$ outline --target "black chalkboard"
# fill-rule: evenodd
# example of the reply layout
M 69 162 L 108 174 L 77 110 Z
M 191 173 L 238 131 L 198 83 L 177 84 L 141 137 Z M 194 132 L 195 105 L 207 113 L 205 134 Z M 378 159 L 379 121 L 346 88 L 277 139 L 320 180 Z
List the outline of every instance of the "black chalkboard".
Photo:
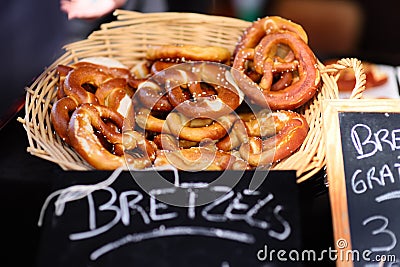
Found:
M 123 171 L 113 183 L 84 197 L 56 207 L 63 208 L 59 214 L 55 214 L 55 202 L 56 198 L 52 198 L 44 212 L 41 239 L 37 262 L 38 266 L 175 266 L 217 266 L 221 267 L 248 266 L 287 266 L 300 266 L 301 262 L 291 262 L 287 254 L 292 250 L 301 251 L 301 233 L 298 190 L 295 171 L 273 171 L 261 173 L 266 178 L 256 191 L 248 191 L 253 172 L 245 172 L 237 184 L 230 190 L 222 184 L 210 184 L 222 173 L 218 172 L 179 172 L 181 187 L 184 183 L 189 204 L 194 191 L 198 197 L 204 192 L 224 192 L 214 201 L 200 206 L 190 205 L 183 207 L 169 205 L 150 197 L 137 183 L 140 179 L 150 179 L 159 174 L 168 181 L 175 181 L 174 173 L 170 171 L 154 172 L 134 172 L 135 180 L 130 173 Z M 54 190 L 69 188 L 72 185 L 88 185 L 103 181 L 112 173 L 99 171 L 81 172 L 72 171 L 60 173 L 54 180 Z M 175 194 L 172 188 L 155 188 L 156 194 Z M 278 250 L 284 250 L 286 255 L 281 254 L 279 260 L 276 254 Z M 227 176 L 236 175 L 234 171 L 226 172 Z
M 349 218 L 351 245 L 354 255 L 354 266 L 365 266 L 365 264 L 376 264 L 370 266 L 399 266 L 400 254 L 400 113 L 380 112 L 340 112 L 339 116 L 343 158 Z M 337 245 L 344 246 L 345 242 Z
M 398 213 L 400 206 L 400 164 L 400 99 L 336 99 L 322 101 L 323 115 L 323 128 L 324 132 L 327 164 L 327 177 L 331 207 L 334 238 L 334 253 L 338 267 L 347 266 L 400 266 L 400 217 Z

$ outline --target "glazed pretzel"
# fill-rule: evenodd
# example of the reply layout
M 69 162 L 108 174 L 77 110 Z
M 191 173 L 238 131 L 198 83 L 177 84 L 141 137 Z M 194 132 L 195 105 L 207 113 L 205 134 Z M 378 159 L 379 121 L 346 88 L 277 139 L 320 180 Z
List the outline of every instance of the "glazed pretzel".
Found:
M 309 127 L 307 122 L 303 115 L 290 111 L 279 111 L 271 114 L 276 126 L 276 134 L 265 139 L 265 138 L 254 136 L 249 136 L 248 141 L 240 146 L 239 150 L 241 157 L 247 161 L 252 166 L 256 167 L 270 164 L 274 162 L 277 162 L 291 155 L 300 147 L 307 135 Z
M 157 118 L 152 115 L 149 110 L 143 109 L 136 113 L 136 122 L 138 126 L 147 131 L 162 133 L 171 134 L 184 140 L 199 142 L 208 139 L 217 140 L 226 135 L 236 119 L 236 116 L 232 114 L 221 117 L 214 121 L 212 123 L 202 127 L 191 127 L 189 118 L 188 118 L 181 114 L 174 112 L 169 113 L 166 119 Z
M 155 74 L 166 69 L 175 65 L 179 63 L 177 63 L 169 61 L 164 61 L 158 60 L 156 61 L 155 61 L 151 64 L 150 71 L 151 74 Z
M 173 151 L 162 150 L 158 151 L 154 164 L 155 166 L 172 165 L 178 169 L 188 171 L 210 170 L 219 171 L 228 169 L 237 170 L 244 170 L 249 169 L 248 164 L 244 160 L 229 153 L 220 151 L 206 147 L 191 147 L 193 148 L 175 150 Z
M 143 104 L 145 107 L 154 111 L 163 112 L 168 112 L 172 111 L 174 107 L 170 102 L 167 96 L 164 88 L 158 83 L 151 79 L 145 81 L 138 86 L 138 89 L 135 94 L 135 99 L 137 98 L 141 104 Z
M 298 108 L 310 100 L 316 94 L 320 81 L 320 75 L 317 66 L 317 59 L 307 44 L 293 32 L 286 31 L 273 33 L 265 36 L 255 48 L 254 51 L 248 48 L 238 52 L 238 54 L 234 61 L 233 68 L 243 74 L 246 68 L 245 64 L 246 60 L 254 60 L 254 70 L 263 76 L 258 84 L 254 82 L 250 87 L 248 82 L 238 75 L 234 74 L 238 83 L 245 95 L 255 103 L 263 107 L 269 107 L 274 110 L 284 109 L 291 110 Z M 274 74 L 282 72 L 293 72 L 294 70 L 298 78 L 289 84 L 290 78 L 283 76 L 283 85 L 273 86 Z M 290 61 L 285 61 L 286 57 L 281 58 L 275 54 L 277 45 L 287 45 L 294 54 L 294 60 Z M 260 90 L 263 94 L 260 98 Z M 292 58 L 292 56 L 287 57 Z
M 177 139 L 174 135 L 170 134 L 161 133 L 154 136 L 153 141 L 157 146 L 159 150 L 167 150 L 171 151 L 178 150 L 181 148 L 186 148 L 195 147 L 199 145 L 199 142 L 186 140 L 182 139 Z
M 125 166 L 127 164 L 134 166 L 134 168 L 144 168 L 150 166 L 155 156 L 155 148 L 145 139 L 140 134 L 135 133 L 131 130 L 124 132 L 124 139 L 121 133 L 124 119 L 120 114 L 107 107 L 85 103 L 78 107 L 74 112 L 69 123 L 68 132 L 69 139 L 71 144 L 77 152 L 80 155 L 93 167 L 100 170 L 113 170 L 119 167 Z M 127 149 L 132 149 L 139 148 L 144 156 L 140 158 L 135 158 L 123 152 Z M 111 121 L 114 125 L 106 124 L 103 120 Z
M 186 45 L 163 45 L 159 46 L 154 46 L 147 48 L 146 59 L 152 61 L 161 59 L 167 61 L 177 61 L 181 62 L 190 61 L 208 61 L 225 63 L 230 61 L 231 55 L 229 50 L 225 48 L 217 46 L 208 46 Z
M 133 89 L 127 85 L 127 81 L 123 78 L 113 78 L 101 84 L 96 91 L 95 95 L 98 100 L 99 104 L 106 106 L 116 111 L 122 115 L 125 119 L 124 129 L 133 129 L 135 125 L 133 101 L 131 100 L 134 93 Z
M 169 82 L 166 86 L 170 103 L 180 112 L 186 116 L 193 118 L 217 118 L 233 112 L 241 103 L 243 99 L 242 92 L 237 86 L 228 70 L 226 65 L 216 64 L 204 62 L 199 62 L 184 66 L 180 69 L 169 68 L 164 71 L 164 75 Z
M 79 105 L 72 97 L 66 96 L 56 101 L 53 105 L 50 114 L 50 119 L 56 133 L 60 136 L 62 140 L 69 144 L 68 129 L 68 125 L 72 114 Z
M 246 29 L 241 37 L 241 39 L 238 43 L 235 48 L 234 55 L 243 49 L 248 48 L 255 48 L 264 36 L 275 32 L 284 31 L 290 31 L 296 33 L 306 43 L 308 43 L 308 38 L 306 33 L 300 25 L 295 23 L 291 21 L 278 16 L 269 16 L 253 22 L 251 26 Z

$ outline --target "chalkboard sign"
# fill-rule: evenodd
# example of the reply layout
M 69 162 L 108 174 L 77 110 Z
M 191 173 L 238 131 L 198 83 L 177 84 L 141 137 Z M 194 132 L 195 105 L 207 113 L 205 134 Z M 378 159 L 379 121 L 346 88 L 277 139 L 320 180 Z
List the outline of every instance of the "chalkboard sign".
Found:
M 73 187 L 66 195 L 73 198 L 86 186 L 104 181 L 112 173 L 99 171 L 81 172 L 61 172 L 55 179 L 55 193 L 44 210 L 40 248 L 37 262 L 39 266 L 172 266 L 217 266 L 221 267 L 248 266 L 288 266 L 300 266 L 301 262 L 291 262 L 287 254 L 291 251 L 301 251 L 301 228 L 299 214 L 299 200 L 295 171 L 283 171 L 257 172 L 265 178 L 256 190 L 248 190 L 254 171 L 246 171 L 236 185 L 232 189 L 219 183 L 212 183 L 222 172 L 179 172 L 180 182 L 179 187 L 188 189 L 182 197 L 187 199 L 187 206 L 176 206 L 167 204 L 157 199 L 155 195 L 174 195 L 176 182 L 169 187 L 155 188 L 148 195 L 136 182 L 142 179 L 153 179 L 155 175 L 160 175 L 168 181 L 175 181 L 173 171 L 121 172 L 115 182 L 75 199 L 58 206 L 56 193 Z M 204 193 L 222 193 L 215 200 L 207 204 L 196 206 L 195 201 Z M 227 177 L 236 175 L 235 171 L 227 171 Z M 276 255 L 280 249 L 285 254 Z
M 333 100 L 324 102 L 324 129 L 327 142 L 327 171 L 334 229 L 335 246 L 335 252 L 337 256 L 337 266 L 400 266 L 400 100 Z

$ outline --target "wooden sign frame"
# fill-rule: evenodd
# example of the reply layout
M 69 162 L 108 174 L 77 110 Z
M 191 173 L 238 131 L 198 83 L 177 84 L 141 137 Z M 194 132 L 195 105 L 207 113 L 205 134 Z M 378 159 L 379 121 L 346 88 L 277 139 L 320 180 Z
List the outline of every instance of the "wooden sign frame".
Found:
M 346 112 L 389 112 L 400 113 L 400 99 L 360 99 L 356 100 L 344 99 L 335 99 L 333 100 L 325 100 L 322 102 L 323 116 L 323 129 L 326 142 L 326 146 L 327 174 L 331 207 L 332 219 L 334 234 L 335 248 L 337 252 L 340 249 L 344 254 L 352 249 L 347 197 L 345 176 L 339 118 L 339 113 Z M 349 261 L 337 261 L 336 266 L 353 266 L 353 263 Z M 346 248 L 338 247 L 339 240 L 347 241 Z

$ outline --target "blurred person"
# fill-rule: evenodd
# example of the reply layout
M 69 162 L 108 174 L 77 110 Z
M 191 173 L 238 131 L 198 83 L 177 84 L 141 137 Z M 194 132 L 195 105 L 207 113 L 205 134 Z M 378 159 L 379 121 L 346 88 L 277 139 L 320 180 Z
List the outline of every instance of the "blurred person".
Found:
M 68 15 L 68 19 L 83 19 L 88 20 L 101 18 L 110 14 L 115 10 L 120 8 L 130 10 L 135 10 L 143 12 L 161 12 L 166 11 L 167 8 L 165 0 L 154 0 L 150 1 L 138 0 L 60 0 L 60 9 Z
M 134 10 L 145 12 L 161 12 L 165 11 L 186 12 L 208 13 L 214 1 L 210 0 L 194 1 L 190 2 L 182 0 L 154 0 L 150 1 L 140 0 L 60 0 L 60 9 L 67 14 L 69 19 L 83 19 L 87 20 L 100 18 L 108 15 L 117 9 Z
M 122 7 L 126 2 L 126 0 L 61 0 L 60 3 L 61 10 L 68 14 L 68 19 L 80 18 L 78 19 L 92 19 L 101 17 L 112 12 L 116 9 Z
M 213 0 L 207 0 L 190 2 L 183 0 L 116 0 L 60 0 L 60 10 L 66 14 L 69 21 L 68 34 L 72 41 L 77 41 L 85 38 L 94 31 L 99 29 L 101 24 L 111 22 L 117 18 L 112 13 L 117 9 L 137 11 L 145 13 L 154 12 L 164 12 L 168 11 L 183 12 L 189 12 L 208 13 L 212 4 Z

